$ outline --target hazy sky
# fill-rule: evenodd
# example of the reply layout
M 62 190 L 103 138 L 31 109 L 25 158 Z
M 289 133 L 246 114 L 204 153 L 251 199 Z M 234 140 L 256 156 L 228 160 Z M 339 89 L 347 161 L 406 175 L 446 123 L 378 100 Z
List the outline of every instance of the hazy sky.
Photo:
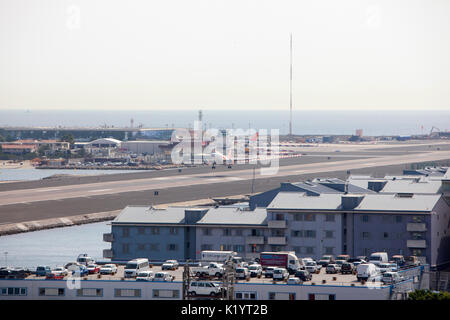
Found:
M 308 0 L 277 1 L 261 0 L 146 0 L 140 1 L 84 0 L 0 0 L 0 109 L 189 109 L 284 109 L 289 107 L 289 34 L 293 33 L 294 61 L 293 99 L 295 109 L 389 108 L 402 109 L 450 109 L 450 1 L 442 0 Z

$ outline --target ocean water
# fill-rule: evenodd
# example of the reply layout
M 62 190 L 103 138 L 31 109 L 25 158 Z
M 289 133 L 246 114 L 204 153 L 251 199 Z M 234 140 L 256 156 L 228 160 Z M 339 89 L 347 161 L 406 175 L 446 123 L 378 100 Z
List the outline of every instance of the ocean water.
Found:
M 47 265 L 53 267 L 60 266 L 75 260 L 80 253 L 87 253 L 94 259 L 103 259 L 103 249 L 110 249 L 110 244 L 103 241 L 103 233 L 110 232 L 109 222 L 96 223 L 67 227 L 36 231 L 12 235 L 0 236 L 0 266 L 4 266 L 6 263 L 10 266 L 17 266 L 30 268 L 34 268 L 40 265 Z
M 356 129 L 363 129 L 364 135 L 403 135 L 429 133 L 433 126 L 443 131 L 450 129 L 450 107 L 449 110 L 407 110 L 403 111 L 395 110 L 344 110 L 340 111 L 320 110 L 293 110 L 293 134 L 354 134 Z M 130 126 L 130 120 L 134 119 L 134 126 L 141 124 L 145 127 L 186 127 L 193 126 L 194 121 L 198 119 L 198 110 L 158 110 L 138 111 L 130 110 L 122 111 L 110 110 L 106 111 L 102 110 L 81 111 L 69 110 L 48 111 L 42 110 L 0 110 L 0 126 L 48 126 L 52 127 L 63 126 L 108 126 L 121 127 Z M 232 128 L 279 129 L 281 134 L 288 134 L 289 122 L 289 111 L 287 107 L 279 110 L 203 110 L 203 122 L 207 127 L 218 128 Z
M 84 175 L 99 175 L 110 174 L 125 173 L 136 172 L 133 170 L 85 170 L 63 169 L 46 169 L 24 168 L 18 168 L 14 169 L 10 168 L 0 168 L 0 181 L 24 181 L 39 180 L 43 178 L 58 174 L 75 175 L 79 176 Z

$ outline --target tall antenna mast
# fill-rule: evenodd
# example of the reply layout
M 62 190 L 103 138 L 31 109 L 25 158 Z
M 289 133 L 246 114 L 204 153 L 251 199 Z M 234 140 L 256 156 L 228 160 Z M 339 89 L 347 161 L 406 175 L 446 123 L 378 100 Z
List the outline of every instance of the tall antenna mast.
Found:
M 289 136 L 292 137 L 292 73 L 293 75 L 292 68 L 292 34 L 290 34 L 290 113 L 289 132 Z

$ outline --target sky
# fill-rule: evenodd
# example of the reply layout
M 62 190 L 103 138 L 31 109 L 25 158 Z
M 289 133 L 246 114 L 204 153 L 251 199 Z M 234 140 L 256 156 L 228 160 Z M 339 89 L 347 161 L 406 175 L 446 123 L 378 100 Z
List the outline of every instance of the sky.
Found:
M 146 110 L 169 109 L 252 109 L 285 109 L 289 107 L 289 38 L 293 36 L 293 109 L 403 109 L 450 109 L 450 1 L 442 0 L 234 0 L 128 0 L 0 0 L 0 109 L 61 109 Z

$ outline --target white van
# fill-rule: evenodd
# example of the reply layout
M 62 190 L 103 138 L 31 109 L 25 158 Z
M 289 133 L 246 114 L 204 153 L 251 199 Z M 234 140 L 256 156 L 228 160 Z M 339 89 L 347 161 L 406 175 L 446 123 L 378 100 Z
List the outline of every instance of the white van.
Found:
M 379 273 L 377 268 L 375 264 L 371 263 L 364 263 L 357 266 L 357 277 L 358 281 L 364 280 L 367 281 L 368 279 L 376 277 Z
M 201 254 L 201 261 L 206 262 L 224 262 L 231 258 L 237 257 L 237 253 L 233 251 L 202 251 Z
M 136 277 L 137 273 L 141 271 L 149 270 L 149 263 L 148 259 L 144 258 L 141 258 L 137 259 L 129 260 L 125 267 L 124 273 L 124 277 L 127 278 L 131 278 Z
M 190 283 L 188 291 L 188 294 L 193 295 L 203 295 L 218 296 L 221 292 L 221 287 L 217 284 L 213 282 L 201 281 L 195 281 Z
M 388 263 L 388 254 L 385 252 L 374 252 L 376 253 L 372 253 L 369 258 L 369 263 L 373 263 L 373 264 L 377 265 L 381 263 Z

